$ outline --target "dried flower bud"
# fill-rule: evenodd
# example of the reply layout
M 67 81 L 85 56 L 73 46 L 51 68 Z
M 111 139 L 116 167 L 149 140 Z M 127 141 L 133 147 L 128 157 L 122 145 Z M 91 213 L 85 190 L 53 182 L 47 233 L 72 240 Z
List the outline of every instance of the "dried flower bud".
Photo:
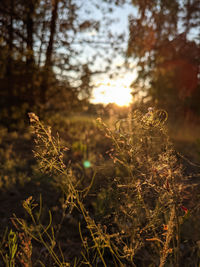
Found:
M 28 114 L 30 121 L 31 122 L 35 122 L 39 121 L 39 117 L 36 115 L 34 115 L 36 114 L 31 112 L 29 113 Z

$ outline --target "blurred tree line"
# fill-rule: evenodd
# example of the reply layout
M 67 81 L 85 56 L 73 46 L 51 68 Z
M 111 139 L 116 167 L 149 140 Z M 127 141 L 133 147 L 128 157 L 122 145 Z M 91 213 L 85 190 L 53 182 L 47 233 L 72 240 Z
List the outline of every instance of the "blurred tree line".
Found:
M 109 27 L 113 22 L 110 15 L 117 5 L 127 4 L 129 0 L 104 0 L 100 2 L 96 0 L 83 1 L 68 0 L 0 0 L 0 123 L 5 125 L 9 128 L 23 126 L 27 112 L 32 111 L 41 116 L 50 112 L 54 112 L 58 110 L 68 112 L 88 105 L 92 87 L 91 81 L 93 76 L 102 72 L 108 73 L 111 62 L 117 54 L 121 53 L 124 38 L 123 34 L 116 36 Z M 129 15 L 129 37 L 126 54 L 127 58 L 135 60 L 137 64 L 138 76 L 133 83 L 133 94 L 141 95 L 142 89 L 146 94 L 145 98 L 150 100 L 158 106 L 164 108 L 173 115 L 182 114 L 189 116 L 200 115 L 200 84 L 199 80 L 200 46 L 200 9 L 199 0 L 132 0 L 131 3 L 136 9 L 135 15 Z M 95 53 L 85 52 L 85 47 L 91 47 Z M 97 15 L 99 10 L 103 15 L 100 19 Z M 99 62 L 99 58 L 105 62 L 102 66 Z
M 10 128 L 17 126 L 21 123 L 23 127 L 25 117 L 28 111 L 37 112 L 40 116 L 49 110 L 68 110 L 79 109 L 87 103 L 91 93 L 91 77 L 97 73 L 103 71 L 91 67 L 95 62 L 97 55 L 84 55 L 83 50 L 85 46 L 95 45 L 96 54 L 100 51 L 96 48 L 106 44 L 114 44 L 116 38 L 107 30 L 106 35 L 102 39 L 96 39 L 89 35 L 83 34 L 88 31 L 98 33 L 100 26 L 100 21 L 95 17 L 99 10 L 107 17 L 112 10 L 109 7 L 110 1 L 103 1 L 100 6 L 97 1 L 90 1 L 62 0 L 0 0 L 0 105 L 1 109 L 0 114 L 0 122 Z M 111 1 L 114 4 L 120 5 L 124 0 L 119 1 Z M 96 9 L 96 13 L 91 14 Z M 103 52 L 106 54 L 105 47 Z M 89 9 L 86 5 L 90 5 Z
M 137 16 L 129 16 L 129 38 L 127 52 L 127 57 L 133 57 L 137 60 L 138 72 L 138 77 L 133 83 L 133 94 L 140 94 L 142 87 L 146 95 L 146 100 L 150 97 L 154 104 L 166 109 L 172 116 L 177 116 L 181 114 L 191 119 L 200 114 L 200 4 L 198 0 L 132 0 L 132 4 L 137 8 Z

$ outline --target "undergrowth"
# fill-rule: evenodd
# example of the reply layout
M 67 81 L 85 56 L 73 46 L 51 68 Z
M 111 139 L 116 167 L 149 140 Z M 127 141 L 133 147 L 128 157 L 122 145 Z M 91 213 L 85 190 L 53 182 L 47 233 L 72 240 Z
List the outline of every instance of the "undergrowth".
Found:
M 101 119 L 97 120 L 98 127 L 102 130 L 106 138 L 110 140 L 112 145 L 107 154 L 112 161 L 112 176 L 105 177 L 106 183 L 102 185 L 102 189 L 96 193 L 95 180 L 101 173 L 103 167 L 92 165 L 93 171 L 89 177 L 90 181 L 86 183 L 77 176 L 72 164 L 66 160 L 66 154 L 69 148 L 65 146 L 59 136 L 54 137 L 51 132 L 51 128 L 44 125 L 34 113 L 29 113 L 32 131 L 35 137 L 35 144 L 34 155 L 38 161 L 40 170 L 49 178 L 62 195 L 60 206 L 60 211 L 62 215 L 58 224 L 54 226 L 52 211 L 48 211 L 48 222 L 43 219 L 42 195 L 38 204 L 31 196 L 23 201 L 23 207 L 27 214 L 24 219 L 13 214 L 12 223 L 16 229 L 5 232 L 0 245 L 0 256 L 6 266 L 69 266 L 184 266 L 183 257 L 183 245 L 185 241 L 182 235 L 182 227 L 191 215 L 191 211 L 183 203 L 183 170 L 172 144 L 169 139 L 165 123 L 167 119 L 166 111 L 149 108 L 146 114 L 136 111 L 130 114 L 128 118 L 117 120 L 113 129 L 109 128 Z M 63 249 L 62 244 L 57 237 L 63 232 L 66 217 L 71 219 L 74 215 L 79 220 L 77 227 L 80 235 L 81 249 L 80 254 L 72 259 L 67 258 Z M 42 261 L 39 255 L 33 263 L 34 245 L 41 246 L 40 255 L 44 251 L 48 255 L 48 261 Z M 199 266 L 199 239 L 193 247 L 195 256 L 191 266 Z M 92 204 L 87 204 L 90 199 Z

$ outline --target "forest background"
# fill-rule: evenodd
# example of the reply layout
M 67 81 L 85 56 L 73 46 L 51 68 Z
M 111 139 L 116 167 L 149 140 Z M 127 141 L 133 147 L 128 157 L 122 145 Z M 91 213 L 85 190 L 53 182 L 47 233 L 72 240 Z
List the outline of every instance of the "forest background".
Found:
M 174 143 L 175 149 L 181 153 L 178 157 L 183 164 L 185 173 L 195 177 L 188 194 L 189 207 L 193 208 L 198 203 L 196 199 L 199 186 L 197 175 L 200 156 L 200 13 L 199 0 L 134 0 L 130 1 L 122 0 L 85 1 L 79 0 L 0 0 L 0 159 L 1 221 L 1 238 L 7 224 L 13 229 L 10 219 L 13 213 L 24 216 L 18 204 L 32 194 L 38 201 L 41 193 L 48 208 L 58 209 L 61 196 L 59 190 L 56 194 L 56 202 L 52 201 L 55 189 L 53 184 L 47 181 L 46 176 L 39 173 L 39 168 L 31 152 L 33 145 L 33 136 L 30 132 L 28 113 L 35 113 L 47 125 L 51 125 L 54 133 L 59 132 L 61 140 L 69 149 L 66 157 L 79 178 L 90 179 L 96 166 L 107 158 L 112 145 L 95 125 L 95 119 L 100 116 L 112 128 L 118 120 L 123 119 L 136 110 L 147 113 L 149 107 L 167 112 L 169 134 Z M 102 103 L 95 104 L 91 101 L 96 82 L 104 77 L 111 81 L 133 72 L 132 92 L 133 102 L 127 107 L 118 107 L 114 102 L 106 106 Z M 104 188 L 98 196 L 95 190 L 102 186 L 102 177 L 106 177 L 106 184 L 110 184 L 108 178 L 114 176 L 108 171 L 110 160 L 102 173 L 98 174 L 96 188 L 93 193 L 97 196 L 96 205 L 91 195 L 87 200 L 87 206 L 103 217 L 105 205 L 102 200 L 106 197 Z M 71 261 L 71 255 L 76 254 L 76 246 L 80 241 L 76 234 L 70 236 L 74 243 L 71 249 L 71 254 L 66 256 Z M 199 231 L 187 238 L 197 250 L 196 241 L 200 241 Z M 34 253 L 34 259 L 39 258 L 39 247 Z M 185 253 L 191 256 L 191 250 L 187 251 L 188 246 Z M 128 27 L 124 28 L 125 19 Z M 49 193 L 44 189 L 49 186 Z M 67 224 L 73 225 L 71 221 Z

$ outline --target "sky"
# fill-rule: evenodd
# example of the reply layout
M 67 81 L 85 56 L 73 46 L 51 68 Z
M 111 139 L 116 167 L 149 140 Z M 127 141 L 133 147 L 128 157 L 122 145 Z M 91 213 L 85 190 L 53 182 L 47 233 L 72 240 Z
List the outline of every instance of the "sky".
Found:
M 133 82 L 137 75 L 137 69 L 134 60 L 128 70 L 126 69 L 120 69 L 120 74 L 116 75 L 112 75 L 112 78 L 108 78 L 109 72 L 102 75 L 96 76 L 93 80 L 94 89 L 91 100 L 92 103 L 102 103 L 106 104 L 111 103 L 115 103 L 121 106 L 126 105 L 133 101 L 132 97 L 131 92 L 134 92 L 134 88 L 131 89 L 130 86 Z M 112 33 L 116 34 L 120 34 L 121 32 L 125 32 L 125 40 L 121 43 L 121 47 L 125 51 L 127 46 L 128 40 L 128 19 L 129 15 L 137 16 L 137 9 L 130 4 L 126 4 L 121 7 L 113 7 L 113 12 L 111 16 L 115 21 L 111 26 Z M 123 66 L 124 62 L 124 58 L 120 55 L 117 55 L 112 62 L 113 66 L 113 71 L 114 73 L 117 66 Z M 193 40 L 195 36 L 199 36 L 195 29 L 190 32 L 189 39 Z M 103 60 L 99 59 L 96 64 L 103 64 Z M 180 23 L 179 27 L 180 32 L 182 32 L 182 27 Z M 94 32 L 87 33 L 93 35 L 98 34 Z M 89 51 L 85 53 L 89 55 Z
M 137 75 L 137 65 L 134 59 L 128 58 L 128 68 L 124 68 L 125 58 L 120 52 L 113 52 L 113 47 L 115 46 L 120 48 L 125 54 L 128 42 L 129 32 L 129 25 L 128 20 L 130 15 L 137 17 L 137 10 L 133 5 L 129 3 L 132 0 L 126 0 L 126 4 L 119 6 L 109 4 L 109 0 L 102 1 L 96 0 L 75 0 L 80 3 L 80 7 L 78 16 L 82 22 L 100 21 L 100 25 L 99 29 L 90 28 L 90 27 L 76 33 L 77 38 L 75 42 L 71 44 L 78 51 L 77 56 L 70 56 L 70 62 L 77 66 L 87 64 L 92 72 L 98 72 L 92 76 L 91 86 L 94 88 L 92 93 L 91 102 L 108 104 L 113 102 L 119 105 L 128 105 L 133 99 L 131 93 L 135 89 L 130 87 Z M 72 86 L 79 86 L 80 82 L 77 72 L 71 70 L 70 73 L 67 71 L 63 71 L 61 75 L 66 75 Z M 109 64 L 110 69 L 106 69 L 107 59 L 109 58 L 113 59 Z M 124 40 L 119 39 L 118 36 L 123 33 L 125 34 Z M 106 24 L 108 19 L 112 19 L 114 23 Z M 65 53 L 64 47 L 59 48 Z M 112 34 L 109 40 L 109 30 Z M 112 13 L 108 8 L 113 9 Z M 76 62 L 78 58 L 79 63 Z M 80 68 L 80 75 L 81 73 L 81 66 Z M 114 44 L 110 44 L 111 41 Z M 100 45 L 98 46 L 99 41 Z
M 128 21 L 129 15 L 136 15 L 137 11 L 132 4 L 128 4 L 129 0 L 121 6 L 117 6 L 113 4 L 108 4 L 108 2 L 99 2 L 99 0 L 89 0 L 91 1 L 76 0 L 80 7 L 78 16 L 84 21 L 99 21 L 100 25 L 99 30 L 91 29 L 90 28 L 76 33 L 77 38 L 75 42 L 71 44 L 78 53 L 78 59 L 82 64 L 86 64 L 91 68 L 92 72 L 96 72 L 98 73 L 92 76 L 91 86 L 94 87 L 90 101 L 93 103 L 102 103 L 106 104 L 111 103 L 115 103 L 122 106 L 124 105 L 128 105 L 132 100 L 130 85 L 136 77 L 136 65 L 134 62 L 130 62 L 128 69 L 124 67 L 125 58 L 121 53 L 125 54 L 129 36 Z M 62 77 L 66 76 L 72 85 L 77 86 L 80 80 L 75 72 L 62 71 Z M 70 62 L 75 65 L 77 65 L 77 57 L 71 57 Z M 60 47 L 58 50 L 64 54 L 67 52 L 64 47 Z M 124 41 L 118 38 L 119 34 L 124 34 Z M 110 69 L 107 70 L 108 58 L 112 59 L 109 65 Z M 119 48 L 119 52 L 113 49 L 114 46 Z M 102 43 L 95 46 L 95 41 Z M 55 66 L 55 70 L 58 74 L 60 72 Z M 108 37 L 110 31 L 112 34 L 111 38 Z M 84 38 L 87 42 L 80 43 Z M 109 23 L 108 24 L 108 19 L 114 21 Z M 88 40 L 92 43 L 87 44 Z M 111 13 L 108 8 L 112 9 Z M 110 42 L 114 43 L 111 46 Z
M 133 81 L 136 77 L 137 71 L 134 62 L 130 66 L 132 67 L 127 70 L 123 68 L 119 70 L 119 68 L 123 66 L 124 62 L 124 57 L 118 53 L 112 61 L 112 65 L 111 72 L 106 72 L 102 74 L 94 76 L 92 83 L 94 87 L 91 99 L 91 103 L 102 103 L 106 104 L 111 103 L 115 103 L 121 106 L 125 105 L 126 106 L 130 104 L 132 100 L 131 90 L 130 86 Z M 121 33 L 125 33 L 125 38 L 124 42 L 120 43 L 121 49 L 125 51 L 127 46 L 128 38 L 128 18 L 130 14 L 135 15 L 137 11 L 131 4 L 126 4 L 121 7 L 113 6 L 113 12 L 108 16 L 115 21 L 110 25 L 110 29 L 113 35 L 117 35 Z M 97 51 L 92 51 L 89 47 L 85 47 L 83 58 L 87 55 L 89 62 L 92 57 L 92 53 L 95 53 Z M 100 66 L 104 67 L 104 61 L 103 57 L 99 57 L 96 62 L 97 70 Z M 96 32 L 95 33 L 95 29 L 91 31 L 84 33 L 89 36 L 96 37 L 94 36 L 102 33 Z M 103 23 L 102 13 L 100 11 L 94 16 L 98 19 Z M 113 72 L 115 75 L 109 78 L 109 74 Z M 102 29 L 107 28 L 103 24 Z M 115 72 L 118 68 L 119 73 Z M 107 51 L 104 53 L 110 53 Z M 94 14 L 92 12 L 92 17 Z M 93 12 L 93 10 L 90 11 Z

